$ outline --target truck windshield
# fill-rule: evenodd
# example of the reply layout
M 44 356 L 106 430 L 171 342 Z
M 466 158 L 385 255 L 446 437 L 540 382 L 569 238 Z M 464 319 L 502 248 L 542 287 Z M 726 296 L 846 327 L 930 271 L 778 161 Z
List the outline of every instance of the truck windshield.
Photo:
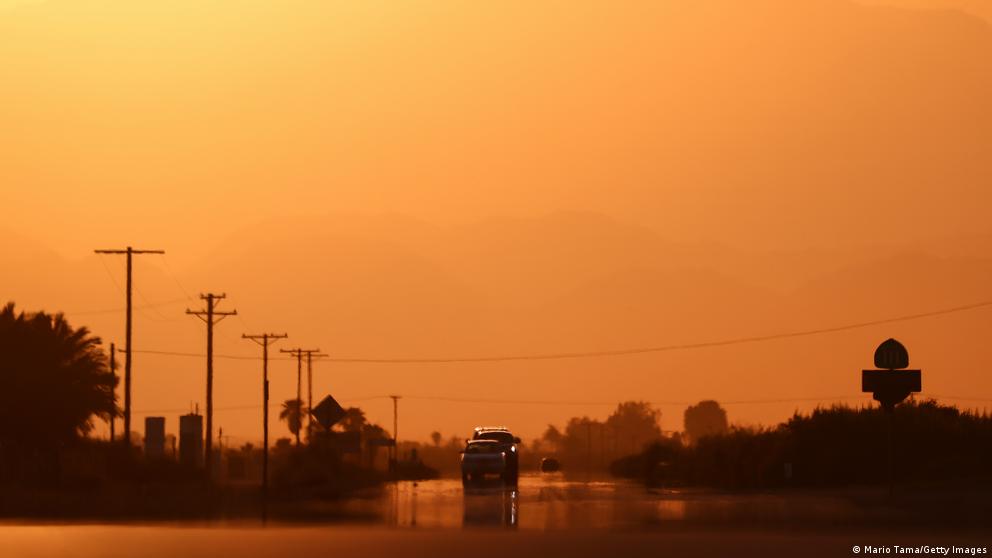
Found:
M 500 431 L 490 431 L 488 432 L 480 432 L 475 434 L 475 439 L 480 440 L 491 440 L 502 443 L 507 443 L 511 444 L 514 443 L 514 437 L 510 432 Z
M 500 450 L 498 445 L 494 443 L 472 443 L 467 446 L 464 453 L 498 453 Z

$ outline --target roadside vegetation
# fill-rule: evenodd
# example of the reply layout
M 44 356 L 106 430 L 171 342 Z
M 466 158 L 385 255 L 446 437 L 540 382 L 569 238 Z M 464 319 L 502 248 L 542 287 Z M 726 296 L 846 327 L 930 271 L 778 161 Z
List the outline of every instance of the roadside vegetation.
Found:
M 967 483 L 977 480 L 992 481 L 992 415 L 964 411 L 929 400 L 903 403 L 890 415 L 878 408 L 854 408 L 843 406 L 816 409 L 808 414 L 796 414 L 790 420 L 771 428 L 751 428 L 731 427 L 725 433 L 702 436 L 693 443 L 669 437 L 650 444 L 642 452 L 616 460 L 611 464 L 611 472 L 618 476 L 642 480 L 651 485 L 689 485 L 738 490 L 789 487 L 830 487 L 860 485 L 884 485 L 887 481 L 887 437 L 891 423 L 893 478 L 898 483 Z

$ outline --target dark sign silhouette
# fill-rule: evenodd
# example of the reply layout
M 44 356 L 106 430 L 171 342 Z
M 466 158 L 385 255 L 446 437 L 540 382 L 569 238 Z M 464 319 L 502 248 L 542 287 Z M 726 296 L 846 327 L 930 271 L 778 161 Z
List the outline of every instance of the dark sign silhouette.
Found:
M 329 430 L 332 426 L 346 416 L 346 412 L 332 396 L 328 395 L 315 407 L 311 410 L 311 414 L 324 428 Z
M 907 370 L 909 363 L 908 352 L 904 346 L 896 340 L 891 338 L 880 344 L 874 353 L 874 364 L 882 370 L 862 370 L 862 391 L 872 393 L 875 400 L 879 401 L 884 409 L 891 411 L 895 405 L 906 399 L 910 394 L 921 391 L 921 370 Z

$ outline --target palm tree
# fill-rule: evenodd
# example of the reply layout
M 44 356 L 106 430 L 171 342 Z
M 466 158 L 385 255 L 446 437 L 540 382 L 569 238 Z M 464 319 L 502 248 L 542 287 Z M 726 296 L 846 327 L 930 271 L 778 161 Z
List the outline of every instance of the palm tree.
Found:
M 349 407 L 345 409 L 345 413 L 342 419 L 338 421 L 337 425 L 345 432 L 361 432 L 367 423 L 364 411 L 357 407 Z
M 363 441 L 365 440 L 368 453 L 369 465 L 374 464 L 376 455 L 380 446 L 367 443 L 373 440 L 386 440 L 390 439 L 390 435 L 379 425 L 370 423 L 365 423 L 361 429 Z
M 284 402 L 279 416 L 280 420 L 286 420 L 291 433 L 295 435 L 296 439 L 296 444 L 300 446 L 300 432 L 302 428 L 304 410 L 303 401 L 299 399 L 289 399 Z
M 0 310 L 0 392 L 0 445 L 24 448 L 53 448 L 86 435 L 93 429 L 93 416 L 108 418 L 117 414 L 115 390 L 117 380 L 109 370 L 107 357 L 100 348 L 101 340 L 84 327 L 73 329 L 62 314 L 16 312 L 14 303 L 9 303 Z

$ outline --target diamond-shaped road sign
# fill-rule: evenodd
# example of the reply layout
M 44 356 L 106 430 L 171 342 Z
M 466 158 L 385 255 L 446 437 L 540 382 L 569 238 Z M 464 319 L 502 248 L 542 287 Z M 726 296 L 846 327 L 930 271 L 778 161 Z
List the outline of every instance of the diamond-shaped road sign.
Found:
M 329 430 L 332 426 L 343 418 L 347 414 L 341 406 L 332 396 L 328 395 L 315 407 L 310 411 L 313 416 L 324 428 Z

